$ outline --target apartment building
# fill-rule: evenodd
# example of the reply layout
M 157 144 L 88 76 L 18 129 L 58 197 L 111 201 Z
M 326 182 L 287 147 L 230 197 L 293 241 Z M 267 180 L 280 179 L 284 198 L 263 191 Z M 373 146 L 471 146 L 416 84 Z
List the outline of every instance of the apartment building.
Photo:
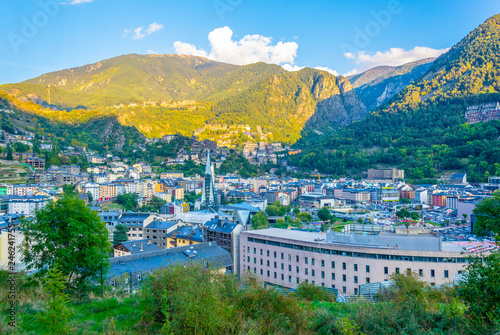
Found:
M 376 235 L 306 232 L 271 228 L 261 230 L 240 232 L 240 272 L 248 271 L 253 273 L 264 282 L 289 288 L 296 288 L 303 280 L 319 286 L 335 288 L 342 294 L 358 294 L 360 284 L 388 281 L 392 273 L 415 272 L 432 285 L 451 283 L 455 274 L 461 274 L 466 264 L 466 255 L 462 254 L 463 247 L 453 242 L 442 242 L 440 238 L 428 235 L 423 236 L 415 235 L 407 236 L 386 232 Z

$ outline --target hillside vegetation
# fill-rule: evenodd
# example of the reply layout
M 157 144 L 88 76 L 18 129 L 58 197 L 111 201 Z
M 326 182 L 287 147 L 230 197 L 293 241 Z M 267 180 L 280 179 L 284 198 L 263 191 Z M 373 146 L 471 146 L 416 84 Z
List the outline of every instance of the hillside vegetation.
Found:
M 71 123 L 84 122 L 94 117 L 113 116 L 124 126 L 134 126 L 147 137 L 159 137 L 163 135 L 179 133 L 190 137 L 194 130 L 202 128 L 208 124 L 249 125 L 251 134 L 249 140 L 256 141 L 260 140 L 277 141 L 289 144 L 296 142 L 300 137 L 304 127 L 332 130 L 360 119 L 366 115 L 366 108 L 344 77 L 336 77 L 326 72 L 312 69 L 304 69 L 298 72 L 288 72 L 278 65 L 259 63 L 241 66 L 216 62 L 201 57 L 177 55 L 140 55 L 132 54 L 117 57 L 81 67 L 49 73 L 21 83 L 2 85 L 0 89 L 10 95 L 20 109 L 46 117 L 54 121 Z M 222 138 L 226 130 L 208 137 L 215 140 Z
M 302 139 L 299 145 L 306 148 L 301 156 L 294 157 L 293 162 L 305 168 L 316 168 L 320 171 L 336 174 L 340 174 L 351 171 L 354 175 L 372 166 L 397 166 L 406 170 L 405 175 L 414 181 L 426 178 L 434 178 L 444 170 L 455 170 L 467 172 L 469 181 L 476 182 L 483 181 L 492 175 L 500 175 L 500 122 L 496 121 L 473 125 L 465 124 L 464 114 L 467 106 L 500 100 L 500 15 L 496 15 L 485 22 L 447 52 L 434 61 L 427 73 L 362 120 L 354 123 L 334 135 L 319 141 L 312 137 Z

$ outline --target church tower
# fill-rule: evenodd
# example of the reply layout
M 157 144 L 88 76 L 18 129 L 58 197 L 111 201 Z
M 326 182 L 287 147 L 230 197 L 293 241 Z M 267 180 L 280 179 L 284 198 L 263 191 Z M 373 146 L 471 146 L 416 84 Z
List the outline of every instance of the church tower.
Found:
M 210 159 L 210 151 L 208 151 L 206 165 L 204 181 L 201 204 L 201 209 L 211 209 L 215 211 L 219 210 L 215 194 L 215 177 L 214 168 L 211 164 Z

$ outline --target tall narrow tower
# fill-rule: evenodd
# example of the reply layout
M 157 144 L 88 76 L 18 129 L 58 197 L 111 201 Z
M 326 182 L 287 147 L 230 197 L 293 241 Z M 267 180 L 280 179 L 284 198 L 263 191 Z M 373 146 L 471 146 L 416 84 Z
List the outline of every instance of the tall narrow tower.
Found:
M 215 183 L 214 176 L 215 178 L 214 169 L 211 164 L 210 159 L 210 152 L 208 151 L 206 164 L 204 182 L 202 194 L 201 209 L 211 209 L 215 211 L 219 210 L 215 194 Z

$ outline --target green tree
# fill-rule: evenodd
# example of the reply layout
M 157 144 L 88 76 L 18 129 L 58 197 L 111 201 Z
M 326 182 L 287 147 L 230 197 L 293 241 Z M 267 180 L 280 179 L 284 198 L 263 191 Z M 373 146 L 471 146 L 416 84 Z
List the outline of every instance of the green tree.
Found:
M 294 207 L 293 212 L 294 215 L 296 215 L 300 213 L 300 211 L 298 207 Z
M 87 192 L 87 195 L 89 203 L 92 203 L 93 199 L 94 200 L 91 192 Z
M 496 235 L 500 234 L 500 191 L 496 191 L 491 198 L 485 198 L 475 207 L 473 211 L 476 216 L 476 222 L 474 225 L 474 233 L 480 236 L 484 236 L 490 234 Z
M 490 328 L 494 325 L 500 323 L 500 254 L 497 252 L 493 252 L 487 256 L 479 255 L 469 257 L 469 261 L 466 273 L 463 278 L 458 287 L 458 294 L 467 304 L 467 313 L 474 322 L 475 326 L 480 328 Z
M 127 233 L 129 229 L 128 227 L 123 224 L 118 224 L 115 228 L 114 232 L 113 233 L 113 245 L 115 246 L 118 244 L 123 242 L 128 241 L 128 237 Z
M 263 211 L 260 211 L 254 215 L 251 220 L 252 225 L 252 229 L 256 230 L 259 229 L 263 229 L 268 228 L 270 227 L 267 216 Z
M 46 304 L 47 310 L 43 313 L 38 313 L 36 316 L 41 326 L 39 331 L 48 334 L 59 334 L 64 335 L 73 333 L 73 329 L 68 322 L 70 317 L 73 313 L 71 309 L 66 305 L 70 302 L 69 296 L 65 291 L 65 285 L 66 279 L 61 271 L 55 266 L 49 269 L 48 276 L 43 281 L 45 294 L 47 295 L 47 300 Z
M 310 223 L 312 220 L 312 215 L 306 212 L 303 212 L 296 215 L 296 217 L 302 221 L 300 222 L 306 223 Z
M 399 199 L 400 203 L 405 204 L 410 204 L 412 201 L 409 199 L 405 198 L 401 198 Z
M 10 145 L 8 145 L 7 149 L 6 160 L 13 160 L 13 158 L 12 149 Z
M 322 207 L 318 212 L 318 214 L 317 214 L 321 221 L 327 221 L 331 219 L 331 214 L 330 210 L 326 207 Z
M 121 205 L 123 206 L 126 211 L 133 210 L 137 210 L 138 206 L 138 194 L 136 193 L 128 193 L 124 194 L 121 194 L 116 197 L 116 202 Z
M 102 273 L 108 268 L 108 253 L 110 249 L 110 243 L 108 239 L 108 231 L 95 210 L 90 210 L 80 198 L 66 196 L 55 202 L 49 202 L 44 208 L 37 211 L 33 219 L 24 219 L 21 223 L 21 230 L 29 244 L 28 248 L 23 248 L 23 258 L 28 270 L 38 270 L 35 276 L 44 276 L 51 267 L 57 266 L 67 279 L 68 288 L 77 292 L 82 292 L 92 280 L 97 280 Z
M 76 195 L 75 189 L 73 185 L 69 184 L 65 184 L 61 187 L 63 188 L 63 192 L 65 196 L 72 196 Z

